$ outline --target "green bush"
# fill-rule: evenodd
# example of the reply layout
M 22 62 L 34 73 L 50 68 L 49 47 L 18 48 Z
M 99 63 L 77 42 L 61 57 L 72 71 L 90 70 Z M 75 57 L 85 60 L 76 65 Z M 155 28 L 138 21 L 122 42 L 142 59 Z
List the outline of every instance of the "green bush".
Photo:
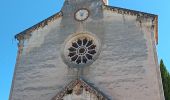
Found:
M 166 67 L 163 62 L 163 60 L 161 60 L 160 63 L 160 67 L 161 73 L 162 81 L 164 92 L 165 100 L 170 100 L 170 75 L 166 68 Z

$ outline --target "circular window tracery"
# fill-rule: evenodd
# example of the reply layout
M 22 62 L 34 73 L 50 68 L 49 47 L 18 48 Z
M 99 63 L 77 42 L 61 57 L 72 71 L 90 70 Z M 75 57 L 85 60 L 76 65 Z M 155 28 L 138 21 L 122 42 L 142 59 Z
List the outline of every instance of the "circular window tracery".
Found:
M 93 55 L 96 54 L 96 49 L 95 51 L 96 46 L 93 41 L 94 40 L 89 40 L 86 38 L 82 39 L 78 39 L 77 41 L 73 42 L 71 47 L 67 49 L 69 50 L 69 52 L 68 56 L 70 57 L 72 62 L 74 62 L 78 64 L 82 63 L 86 63 L 88 60 L 92 60 L 93 59 Z
M 65 40 L 65 42 L 62 50 L 63 54 L 62 52 L 62 57 L 65 63 L 70 67 L 80 67 L 87 66 L 93 63 L 97 58 L 99 54 L 100 50 L 99 51 L 100 46 L 100 42 L 98 38 L 93 34 L 87 33 L 75 33 L 71 35 Z

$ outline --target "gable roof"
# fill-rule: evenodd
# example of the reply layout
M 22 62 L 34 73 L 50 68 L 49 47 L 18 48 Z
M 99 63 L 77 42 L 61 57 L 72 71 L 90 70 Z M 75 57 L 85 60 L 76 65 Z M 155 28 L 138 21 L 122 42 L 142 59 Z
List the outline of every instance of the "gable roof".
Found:
M 127 9 L 118 7 L 111 6 L 105 5 L 104 4 L 103 9 L 111 10 L 109 11 L 117 12 L 118 14 L 122 14 L 136 16 L 139 18 L 152 18 L 152 22 L 153 22 L 152 28 L 154 29 L 154 36 L 156 44 L 158 44 L 158 15 L 148 13 L 134 10 Z
M 30 33 L 40 28 L 42 28 L 49 24 L 51 22 L 61 17 L 62 17 L 62 12 L 61 11 L 57 13 L 44 20 L 40 22 L 25 30 L 21 32 L 16 35 L 15 36 L 16 39 L 18 40 L 23 39 L 28 37 L 26 36 L 30 36 Z
M 67 95 L 72 94 L 73 91 L 76 86 L 79 85 L 81 89 L 82 88 L 83 90 L 83 88 L 90 93 L 94 94 L 98 99 L 99 100 L 111 100 L 109 99 L 108 98 L 108 97 L 104 95 L 101 91 L 97 90 L 98 89 L 94 87 L 84 80 L 80 78 L 81 79 L 77 79 L 73 81 L 72 81 L 67 85 L 66 86 L 64 89 L 60 91 L 57 95 L 52 98 L 52 100 L 63 100 L 63 97 Z M 76 94 L 79 95 L 81 94 Z
M 154 23 L 153 27 L 154 29 L 154 33 L 156 44 L 158 44 L 158 16 L 154 14 L 147 13 L 134 10 L 127 9 L 123 8 L 110 6 L 106 5 L 104 5 L 103 8 L 104 9 L 110 10 L 116 12 L 120 14 L 124 14 L 129 15 L 140 17 L 149 18 L 153 18 L 153 23 Z M 31 27 L 21 32 L 16 35 L 15 36 L 15 37 L 17 40 L 21 40 L 26 38 L 30 36 L 31 35 L 30 33 L 40 28 L 41 26 L 41 28 L 47 25 L 51 22 L 63 16 L 62 11 L 59 12 L 46 19 Z

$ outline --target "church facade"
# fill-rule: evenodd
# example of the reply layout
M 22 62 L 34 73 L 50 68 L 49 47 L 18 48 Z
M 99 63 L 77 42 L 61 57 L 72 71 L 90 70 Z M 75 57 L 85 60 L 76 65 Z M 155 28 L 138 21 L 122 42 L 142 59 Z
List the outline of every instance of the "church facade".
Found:
M 14 37 L 18 40 L 18 53 L 10 96 L 10 100 L 164 100 L 164 98 L 158 61 L 157 57 L 156 46 L 158 43 L 158 17 L 157 15 L 131 10 L 122 8 L 109 6 L 107 0 L 65 0 L 64 4 L 61 11 L 37 24 L 18 34 Z

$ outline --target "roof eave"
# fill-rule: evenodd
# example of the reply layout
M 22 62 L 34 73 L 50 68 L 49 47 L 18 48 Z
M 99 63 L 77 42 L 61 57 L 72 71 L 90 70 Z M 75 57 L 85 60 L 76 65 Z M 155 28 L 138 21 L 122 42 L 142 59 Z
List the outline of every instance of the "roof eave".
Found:
M 30 33 L 40 28 L 42 28 L 49 24 L 49 23 L 62 16 L 62 11 L 61 11 L 57 13 L 44 20 L 40 22 L 25 30 L 15 35 L 15 39 L 20 40 L 24 39 L 30 36 L 31 34 Z
M 116 7 L 107 5 L 104 5 L 104 9 L 105 8 L 112 11 L 117 11 L 117 13 L 122 14 L 129 14 L 135 16 L 141 16 L 142 15 L 144 17 L 149 18 L 153 18 L 154 20 L 153 19 L 154 25 L 154 33 L 155 43 L 158 44 L 158 15 L 153 14 L 139 11 L 127 9 L 125 8 Z

